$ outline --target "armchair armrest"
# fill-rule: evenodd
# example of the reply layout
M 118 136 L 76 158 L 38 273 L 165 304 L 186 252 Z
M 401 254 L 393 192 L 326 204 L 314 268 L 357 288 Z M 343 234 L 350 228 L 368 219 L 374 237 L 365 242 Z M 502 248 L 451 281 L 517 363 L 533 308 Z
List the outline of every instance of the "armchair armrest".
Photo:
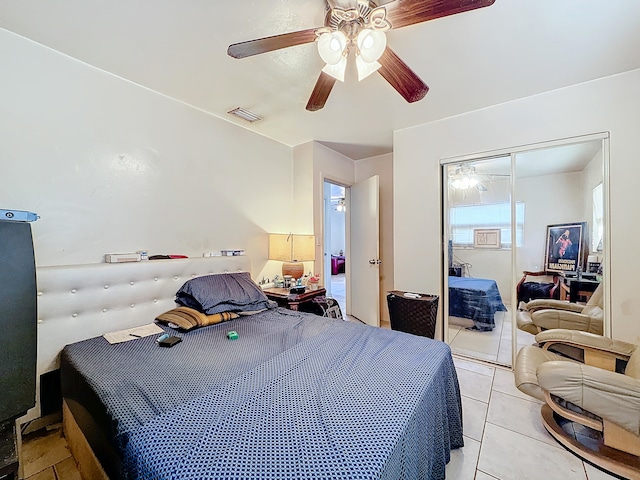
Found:
M 525 304 L 527 311 L 532 312 L 543 309 L 553 309 L 567 311 L 571 311 L 579 313 L 584 309 L 585 305 L 581 305 L 574 303 L 569 303 L 568 301 L 551 299 L 535 299 L 530 301 Z
M 607 371 L 599 368 L 566 361 L 552 361 L 541 364 L 536 371 L 539 386 L 544 390 L 576 405 L 637 435 L 640 435 L 640 380 L 625 375 Z
M 536 311 L 531 313 L 532 322 L 544 330 L 557 329 L 567 329 L 583 331 L 589 331 L 592 323 L 592 318 L 577 312 L 552 309 L 545 309 Z
M 637 345 L 619 340 L 612 339 L 598 335 L 582 331 L 563 329 L 556 329 L 554 330 L 547 330 L 537 334 L 535 338 L 537 343 L 545 348 L 549 345 L 554 344 L 565 344 L 578 347 L 594 349 L 612 353 L 627 360 L 636 349 Z

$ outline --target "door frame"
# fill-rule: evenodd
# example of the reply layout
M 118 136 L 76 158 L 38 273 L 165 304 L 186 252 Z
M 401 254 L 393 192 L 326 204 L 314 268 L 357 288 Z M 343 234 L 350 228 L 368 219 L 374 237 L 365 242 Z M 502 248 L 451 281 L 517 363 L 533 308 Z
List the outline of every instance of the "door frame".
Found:
M 324 188 L 326 183 L 328 183 L 345 188 L 345 204 L 346 206 L 345 219 L 345 310 L 344 315 L 351 315 L 351 297 L 350 252 L 351 248 L 350 229 L 350 216 L 351 212 L 350 203 L 350 185 L 342 181 L 337 180 L 332 177 L 321 175 L 323 196 L 322 194 L 323 203 L 321 228 L 322 226 L 322 243 L 320 251 L 325 289 L 327 284 L 331 282 L 331 277 L 326 274 L 325 268 L 326 254 L 332 254 L 327 252 L 326 235 L 327 209 L 330 208 L 330 199 L 326 200 Z

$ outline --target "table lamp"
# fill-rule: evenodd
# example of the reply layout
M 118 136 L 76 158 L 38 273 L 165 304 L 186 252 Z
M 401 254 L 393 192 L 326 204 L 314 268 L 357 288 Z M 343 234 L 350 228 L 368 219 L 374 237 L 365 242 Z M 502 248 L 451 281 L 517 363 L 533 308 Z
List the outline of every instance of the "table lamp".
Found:
M 277 260 L 283 262 L 282 269 L 282 276 L 289 275 L 296 280 L 304 275 L 304 261 L 315 261 L 315 237 L 312 235 L 291 234 L 269 234 L 269 260 Z

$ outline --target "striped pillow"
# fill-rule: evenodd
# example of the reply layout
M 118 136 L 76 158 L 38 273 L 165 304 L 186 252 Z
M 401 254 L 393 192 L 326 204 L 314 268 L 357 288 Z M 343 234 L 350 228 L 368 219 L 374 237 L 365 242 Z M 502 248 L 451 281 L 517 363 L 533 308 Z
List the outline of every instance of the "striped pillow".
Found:
M 222 312 L 210 315 L 207 315 L 189 307 L 177 307 L 158 316 L 156 320 L 163 323 L 172 323 L 182 329 L 187 330 L 194 328 L 216 324 L 237 318 L 239 315 L 233 312 Z

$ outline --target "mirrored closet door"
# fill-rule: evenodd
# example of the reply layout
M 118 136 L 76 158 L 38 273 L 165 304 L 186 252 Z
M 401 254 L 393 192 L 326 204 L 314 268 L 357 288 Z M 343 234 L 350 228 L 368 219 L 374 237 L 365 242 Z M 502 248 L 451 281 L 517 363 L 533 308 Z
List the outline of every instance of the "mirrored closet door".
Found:
M 446 165 L 444 173 L 447 187 L 446 210 L 448 249 L 447 274 L 448 340 L 455 353 L 497 363 L 511 363 L 512 333 L 509 311 L 512 276 L 512 211 L 511 155 L 492 158 L 466 160 Z
M 442 161 L 445 246 L 443 275 L 445 339 L 456 354 L 511 367 L 519 347 L 534 343 L 535 325 L 523 326 L 521 321 L 527 317 L 520 314 L 521 329 L 516 326 L 519 312 L 531 298 L 552 298 L 585 304 L 599 285 L 606 288 L 608 231 L 607 163 L 608 136 L 601 134 L 513 149 L 479 157 L 471 156 Z M 602 306 L 604 313 L 603 334 L 610 332 L 606 289 Z

